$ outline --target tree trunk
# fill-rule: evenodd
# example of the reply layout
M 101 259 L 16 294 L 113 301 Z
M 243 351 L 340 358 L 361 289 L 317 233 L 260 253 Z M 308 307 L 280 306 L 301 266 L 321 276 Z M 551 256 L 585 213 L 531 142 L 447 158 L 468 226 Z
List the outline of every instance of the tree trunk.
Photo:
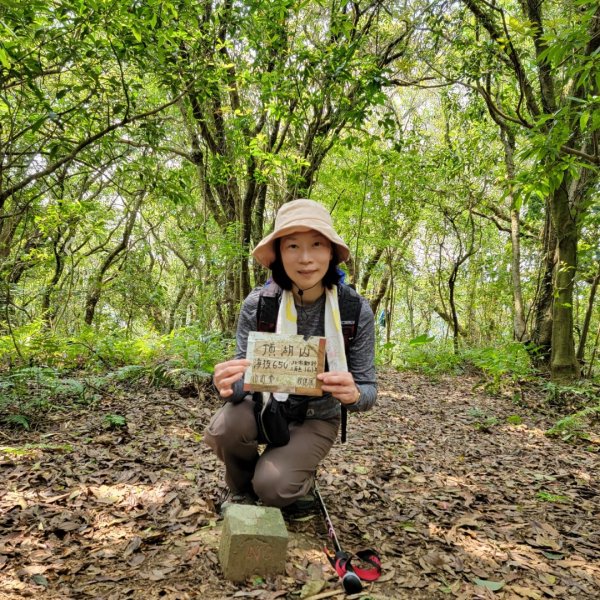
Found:
M 580 371 L 575 352 L 573 332 L 573 300 L 574 282 L 577 266 L 577 250 L 578 234 L 576 220 L 570 205 L 567 177 L 553 193 L 551 199 L 551 210 L 553 223 L 556 231 L 557 239 L 554 279 L 554 294 L 552 336 L 551 369 L 552 377 L 560 379 L 570 379 L 578 376 Z
M 37 249 L 44 246 L 46 239 L 37 226 L 23 247 L 18 249 L 15 253 L 15 258 L 0 264 L 0 311 L 6 314 L 7 318 L 7 324 L 10 326 L 8 322 L 9 315 L 13 315 L 15 306 L 11 298 L 11 289 L 17 286 L 26 271 L 32 268 L 36 265 L 36 259 L 32 258 Z M 15 319 L 15 325 L 19 324 L 18 319 Z M 4 331 L 3 326 L 0 331 Z
M 86 300 L 84 322 L 88 325 L 92 324 L 95 314 L 96 308 L 102 294 L 104 282 L 104 276 L 106 272 L 113 264 L 117 258 L 127 247 L 137 216 L 141 204 L 144 197 L 144 193 L 139 193 L 139 197 L 132 208 L 127 220 L 121 241 L 109 254 L 105 259 L 91 283 Z
M 7 259 L 10 255 L 14 236 L 17 230 L 17 228 L 21 220 L 21 216 L 12 216 L 6 215 L 4 209 L 0 209 L 0 260 Z
M 594 307 L 594 303 L 597 290 L 600 280 L 600 270 L 592 281 L 588 303 L 588 305 L 585 316 L 576 357 L 580 363 L 583 363 L 585 354 L 585 347 Z
M 514 134 L 510 128 L 499 121 L 501 128 L 501 136 L 504 147 L 504 156 L 508 179 L 508 197 L 510 204 L 511 230 L 511 270 L 513 301 L 513 336 L 518 341 L 523 341 L 526 337 L 526 324 L 521 282 L 520 245 L 520 210 L 514 195 L 513 184 L 515 177 L 514 153 L 516 144 Z
M 453 343 L 454 353 L 458 355 L 459 349 L 459 342 L 460 328 L 457 311 L 455 297 L 455 287 L 461 265 L 465 263 L 476 252 L 475 243 L 475 227 L 472 210 L 469 208 L 468 220 L 469 228 L 469 235 L 468 244 L 466 249 L 460 236 L 460 231 L 455 218 L 445 212 L 445 217 L 450 223 L 458 241 L 460 250 L 456 259 L 452 261 L 452 269 L 448 281 L 450 311 L 450 315 L 453 334 Z
M 547 203 L 543 239 L 543 247 L 544 251 L 540 268 L 541 273 L 534 310 L 534 325 L 532 329 L 532 338 L 534 357 L 537 366 L 549 367 L 552 341 L 553 305 L 553 278 L 557 241 L 548 201 Z
M 390 283 L 391 277 L 389 269 L 385 275 L 380 285 L 377 293 L 370 302 L 370 305 L 374 315 L 377 319 L 377 314 L 380 305 L 387 292 Z
M 514 312 L 513 323 L 513 332 L 514 336 L 517 341 L 525 341 L 527 337 L 527 332 L 521 282 L 520 265 L 520 212 L 518 208 L 514 207 L 514 202 L 511 197 L 511 203 L 513 203 L 513 208 L 511 208 L 511 244 L 512 248 L 511 267 L 511 271 L 513 291 L 513 308 Z
M 253 227 L 252 240 L 253 246 L 256 246 L 262 238 L 264 234 L 264 221 L 266 201 L 267 188 L 266 184 L 260 184 L 256 203 Z M 252 261 L 254 280 L 254 285 L 259 285 L 264 278 L 265 273 L 264 268 L 256 261 Z
M 58 238 L 54 240 L 53 249 L 55 260 L 55 267 L 52 279 L 46 287 L 44 291 L 42 302 L 42 313 L 44 321 L 46 327 L 50 327 L 55 317 L 56 310 L 52 315 L 50 309 L 52 295 L 62 275 L 64 269 L 65 247 L 66 249 L 67 239 L 59 247 L 60 235 L 62 234 L 58 233 Z
M 363 275 L 361 279 L 360 288 L 361 293 L 365 293 L 369 284 L 369 282 L 374 270 L 382 256 L 385 249 L 384 245 L 376 248 L 374 253 L 367 261 L 365 266 Z
M 437 306 L 432 309 L 442 320 L 450 326 L 452 327 L 454 326 L 453 317 L 446 312 L 443 307 Z M 460 336 L 466 336 L 466 330 L 458 323 L 458 330 Z
M 448 281 L 449 295 L 449 301 L 451 313 L 451 320 L 453 335 L 453 343 L 454 353 L 458 355 L 459 349 L 459 325 L 455 299 L 455 287 L 457 275 L 458 275 L 459 263 L 455 263 Z
M 412 340 L 417 336 L 414 318 L 414 287 L 410 287 L 406 286 L 406 300 L 410 331 L 410 336 Z
M 593 373 L 593 367 L 600 338 L 600 324 L 599 322 L 592 353 L 590 359 L 588 368 L 587 373 L 587 378 L 591 378 Z
M 243 201 L 242 218 L 241 222 L 242 232 L 242 254 L 240 262 L 240 294 L 239 301 L 243 300 L 251 291 L 250 278 L 250 270 L 248 257 L 252 240 L 252 213 L 257 197 L 259 191 L 254 178 L 254 170 L 251 170 L 250 181 L 247 192 Z
M 174 330 L 175 326 L 176 317 L 177 311 L 188 289 L 187 278 L 187 272 L 186 274 L 186 278 L 180 288 L 176 298 L 173 304 L 170 309 L 169 314 L 166 333 L 170 333 Z

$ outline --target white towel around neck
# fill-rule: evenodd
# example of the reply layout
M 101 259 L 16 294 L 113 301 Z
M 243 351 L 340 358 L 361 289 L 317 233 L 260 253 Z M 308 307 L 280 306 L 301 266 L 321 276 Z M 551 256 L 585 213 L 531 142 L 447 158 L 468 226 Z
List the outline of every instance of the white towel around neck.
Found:
M 337 286 L 334 286 L 331 290 L 326 288 L 325 313 L 324 325 L 326 341 L 326 354 L 330 371 L 347 371 L 347 362 L 345 352 L 338 298 Z M 293 293 L 284 289 L 280 302 L 276 327 L 276 332 L 290 335 L 297 334 L 297 311 L 295 305 Z M 273 393 L 276 400 L 281 401 L 287 400 L 289 393 Z M 264 394 L 268 399 L 268 394 Z

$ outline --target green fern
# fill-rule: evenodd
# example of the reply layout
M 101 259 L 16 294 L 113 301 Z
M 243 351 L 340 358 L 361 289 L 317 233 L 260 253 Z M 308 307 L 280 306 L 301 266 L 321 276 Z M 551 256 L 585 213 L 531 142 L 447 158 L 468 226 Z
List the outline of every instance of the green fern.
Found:
M 499 393 L 505 384 L 512 384 L 520 380 L 530 377 L 533 373 L 528 355 L 522 344 L 514 343 L 508 343 L 497 347 L 473 349 L 466 351 L 463 356 L 470 363 L 476 367 L 483 373 L 484 380 L 475 387 L 481 387 L 487 392 L 494 394 Z
M 149 369 L 144 365 L 132 364 L 123 366 L 112 372 L 106 377 L 121 382 L 135 382 L 141 379 L 148 374 Z
M 543 387 L 546 393 L 546 400 L 549 404 L 557 406 L 563 406 L 573 402 L 581 403 L 590 402 L 596 402 L 598 399 L 598 386 L 590 382 L 582 382 L 569 385 L 559 384 L 552 381 L 546 381 Z
M 30 424 L 29 419 L 25 416 L 21 414 L 10 414 L 5 420 L 7 424 L 11 425 L 15 425 L 24 428 L 22 429 L 30 430 Z
M 111 428 L 118 428 L 125 427 L 127 423 L 126 419 L 124 416 L 116 414 L 108 414 L 104 417 L 103 421 L 106 427 Z
M 443 342 L 438 342 L 432 337 L 421 335 L 405 344 L 393 342 L 389 342 L 381 346 L 378 350 L 378 364 L 391 364 L 399 371 L 414 370 L 433 377 L 449 373 L 461 373 L 463 358 L 455 353 L 451 346 Z
M 545 435 L 552 436 L 559 436 L 564 440 L 568 440 L 572 438 L 588 439 L 590 435 L 586 432 L 586 428 L 588 419 L 593 418 L 597 415 L 600 415 L 600 403 L 595 405 L 583 408 L 583 409 L 565 417 L 557 422 L 554 426 L 547 431 Z

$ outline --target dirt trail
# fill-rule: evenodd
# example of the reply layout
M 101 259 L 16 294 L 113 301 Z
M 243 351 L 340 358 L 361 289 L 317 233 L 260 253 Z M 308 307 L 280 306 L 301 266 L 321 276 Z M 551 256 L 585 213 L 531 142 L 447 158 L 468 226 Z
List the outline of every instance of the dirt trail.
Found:
M 380 399 L 376 409 L 363 415 L 350 415 L 347 445 L 336 444 L 321 473 L 321 489 L 343 544 L 350 550 L 374 546 L 383 556 L 383 577 L 360 597 L 376 600 L 457 598 L 594 599 L 600 598 L 600 461 L 594 447 L 574 446 L 543 436 L 551 421 L 535 408 L 540 400 L 525 393 L 524 404 L 518 407 L 508 397 L 492 397 L 474 389 L 478 380 L 470 376 L 444 377 L 434 381 L 412 374 L 380 374 Z M 43 430 L 22 434 L 1 433 L 0 468 L 0 598 L 97 599 L 157 598 L 184 599 L 256 598 L 260 600 L 345 597 L 323 554 L 324 528 L 318 515 L 287 523 L 292 534 L 286 575 L 236 586 L 220 577 L 217 556 L 220 523 L 215 512 L 222 488 L 220 466 L 201 441 L 202 428 L 217 405 L 215 399 L 184 398 L 173 392 L 129 388 L 112 390 L 95 410 L 54 414 Z M 107 413 L 125 415 L 128 427 L 106 430 L 102 420 Z

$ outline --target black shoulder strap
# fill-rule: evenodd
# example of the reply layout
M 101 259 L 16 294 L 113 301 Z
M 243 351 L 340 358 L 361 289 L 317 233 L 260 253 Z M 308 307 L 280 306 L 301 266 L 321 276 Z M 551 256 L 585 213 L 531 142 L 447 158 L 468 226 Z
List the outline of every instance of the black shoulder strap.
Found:
M 262 332 L 275 332 L 280 301 L 282 290 L 275 283 L 271 282 L 261 289 L 259 296 L 259 301 L 257 311 L 257 331 Z
M 342 331 L 346 353 L 348 353 L 350 347 L 353 342 L 356 335 L 361 309 L 361 301 L 360 296 L 353 288 L 348 285 L 340 284 L 338 287 L 338 297 L 340 312 Z
M 355 338 L 357 331 L 361 308 L 361 300 L 359 294 L 349 285 L 340 284 L 338 287 L 338 297 L 342 330 L 346 354 L 348 356 L 350 347 Z M 345 405 L 341 406 L 341 442 L 345 444 L 347 436 L 347 409 Z

